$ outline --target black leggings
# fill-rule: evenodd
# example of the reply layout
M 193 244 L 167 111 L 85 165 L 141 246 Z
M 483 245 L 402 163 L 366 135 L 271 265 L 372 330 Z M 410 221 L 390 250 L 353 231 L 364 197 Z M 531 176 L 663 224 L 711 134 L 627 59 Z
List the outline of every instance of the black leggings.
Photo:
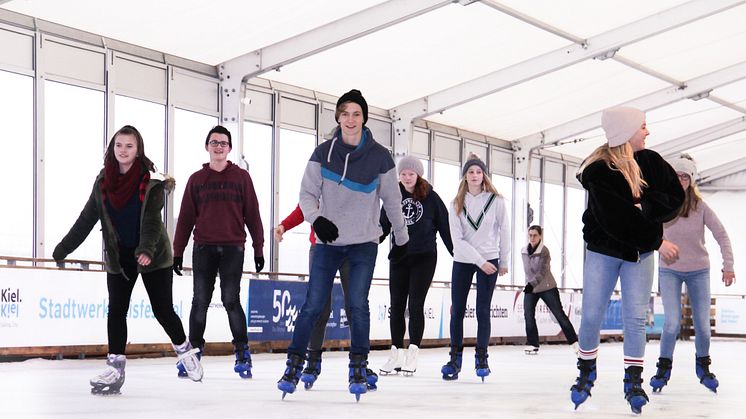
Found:
M 390 328 L 392 344 L 398 348 L 404 348 L 405 320 L 405 310 L 409 302 L 409 332 L 410 344 L 420 346 L 424 330 L 424 303 L 433 278 L 437 262 L 437 252 L 407 255 L 400 263 L 390 263 L 390 280 L 389 284 L 391 304 L 390 311 Z
M 107 274 L 107 285 L 109 297 L 108 316 L 107 324 L 109 353 L 116 354 L 125 354 L 125 348 L 127 340 L 127 314 L 129 307 L 131 295 L 138 276 L 137 267 L 133 249 L 120 249 L 120 263 L 126 275 L 118 274 Z M 180 319 L 174 311 L 172 293 L 172 284 L 173 274 L 170 267 L 142 274 L 143 281 L 152 307 L 152 313 L 167 333 L 172 343 L 177 345 L 185 342 L 186 336 Z M 148 311 L 144 310 L 137 315 L 142 316 L 147 315 Z

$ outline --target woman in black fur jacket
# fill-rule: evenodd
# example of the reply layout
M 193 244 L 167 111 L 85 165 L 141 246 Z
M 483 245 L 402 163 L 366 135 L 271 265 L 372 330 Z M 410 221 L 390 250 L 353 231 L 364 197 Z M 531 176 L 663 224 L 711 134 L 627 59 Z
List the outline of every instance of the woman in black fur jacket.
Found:
M 609 301 L 618 279 L 621 284 L 624 342 L 624 392 L 633 412 L 639 413 L 649 399 L 640 385 L 646 339 L 645 320 L 653 280 L 654 266 L 653 252 L 657 249 L 665 260 L 675 260 L 678 256 L 677 245 L 662 239 L 662 223 L 674 218 L 684 198 L 676 173 L 657 152 L 645 149 L 645 138 L 649 135 L 643 112 L 635 108 L 619 107 L 603 111 L 602 123 L 608 142 L 595 150 L 581 165 L 578 177 L 588 193 L 588 205 L 583 217 L 583 232 L 587 247 L 584 269 L 582 314 L 579 335 L 578 377 L 571 391 L 571 398 L 576 408 L 587 399 L 596 378 L 596 361 L 600 339 L 600 331 Z

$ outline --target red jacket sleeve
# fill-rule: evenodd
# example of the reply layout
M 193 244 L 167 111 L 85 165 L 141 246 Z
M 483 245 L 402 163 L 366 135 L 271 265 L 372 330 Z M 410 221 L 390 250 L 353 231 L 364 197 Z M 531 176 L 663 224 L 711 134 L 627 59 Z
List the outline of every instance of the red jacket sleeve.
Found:
M 304 217 L 299 205 L 297 205 L 295 209 L 280 223 L 284 227 L 285 231 L 287 231 L 295 227 L 304 222 Z

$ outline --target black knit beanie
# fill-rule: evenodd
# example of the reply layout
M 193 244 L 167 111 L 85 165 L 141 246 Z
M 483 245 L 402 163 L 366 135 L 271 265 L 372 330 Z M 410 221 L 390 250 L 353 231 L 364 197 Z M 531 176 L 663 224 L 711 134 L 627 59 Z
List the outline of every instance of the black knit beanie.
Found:
M 362 109 L 364 121 L 364 126 L 367 122 L 368 118 L 368 106 L 366 101 L 359 90 L 353 89 L 341 96 L 337 102 L 337 107 L 344 103 L 348 102 L 352 102 L 358 104 Z

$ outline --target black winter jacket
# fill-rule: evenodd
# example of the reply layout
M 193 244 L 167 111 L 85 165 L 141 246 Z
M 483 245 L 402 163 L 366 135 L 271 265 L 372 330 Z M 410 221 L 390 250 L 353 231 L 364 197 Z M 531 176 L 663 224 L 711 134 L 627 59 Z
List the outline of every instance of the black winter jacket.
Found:
M 583 215 L 584 226 L 583 231 L 588 250 L 632 262 L 638 261 L 640 254 L 659 249 L 662 242 L 662 224 L 675 218 L 684 199 L 684 194 L 675 171 L 659 154 L 651 150 L 642 150 L 635 153 L 634 157 L 640 167 L 643 178 L 649 185 L 643 189 L 641 200 L 641 210 L 635 206 L 631 190 L 621 172 L 609 169 L 604 161 L 597 161 L 587 166 L 578 177 L 584 187 L 588 192 L 588 206 Z

